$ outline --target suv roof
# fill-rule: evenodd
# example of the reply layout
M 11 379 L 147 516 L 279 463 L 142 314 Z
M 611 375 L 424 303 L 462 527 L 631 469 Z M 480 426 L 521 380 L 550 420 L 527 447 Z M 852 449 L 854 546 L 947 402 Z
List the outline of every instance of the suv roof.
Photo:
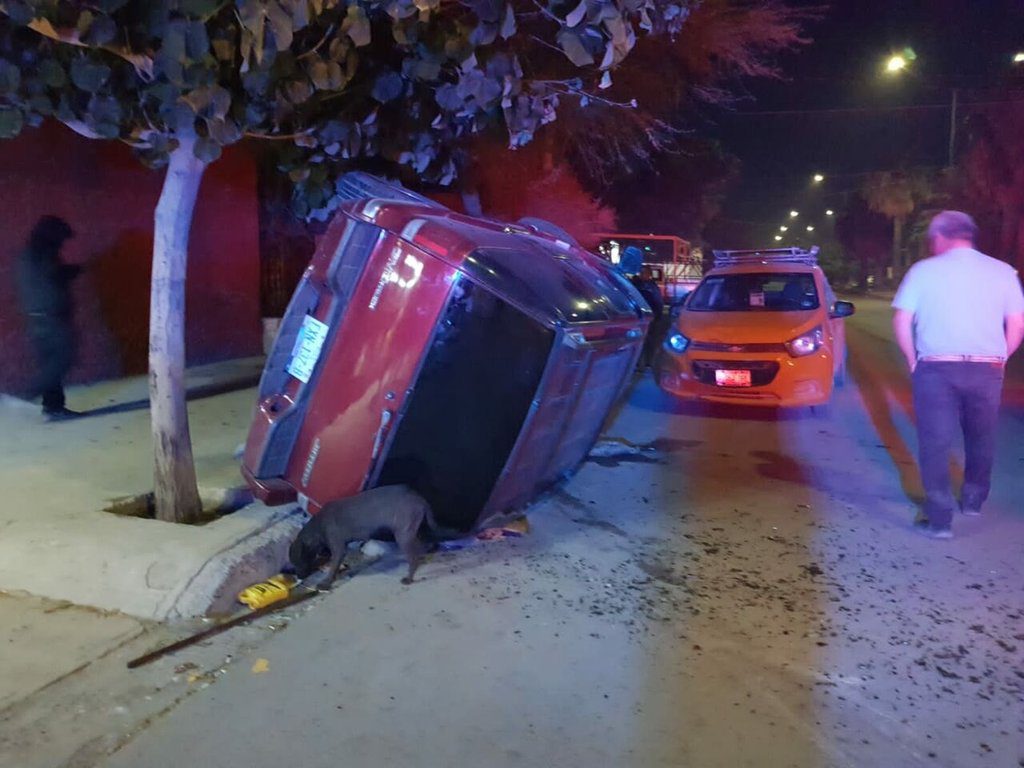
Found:
M 785 271 L 805 273 L 819 271 L 817 257 L 820 249 L 816 245 L 808 250 L 793 247 L 785 248 L 738 250 L 713 250 L 715 260 L 711 272 L 716 273 L 740 271 L 749 272 L 777 271 L 781 267 L 785 267 Z

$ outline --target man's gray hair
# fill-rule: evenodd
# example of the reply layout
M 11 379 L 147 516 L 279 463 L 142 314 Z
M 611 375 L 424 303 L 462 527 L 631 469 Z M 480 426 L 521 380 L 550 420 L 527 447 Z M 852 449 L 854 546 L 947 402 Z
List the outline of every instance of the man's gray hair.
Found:
M 966 213 L 959 211 L 947 210 L 939 213 L 932 220 L 928 228 L 928 234 L 929 238 L 940 235 L 948 239 L 960 239 L 969 241 L 973 243 L 978 232 L 978 228 L 973 218 Z

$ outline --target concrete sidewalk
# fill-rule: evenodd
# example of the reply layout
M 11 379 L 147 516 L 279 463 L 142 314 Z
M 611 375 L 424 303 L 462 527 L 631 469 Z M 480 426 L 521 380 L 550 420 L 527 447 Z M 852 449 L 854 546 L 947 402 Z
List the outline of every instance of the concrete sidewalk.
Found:
M 287 507 L 270 509 L 256 503 L 204 526 L 187 526 L 116 515 L 102 511 L 116 498 L 144 493 L 152 489 L 152 460 L 146 376 L 71 388 L 68 393 L 69 408 L 91 412 L 88 418 L 54 424 L 43 422 L 37 406 L 7 397 L 0 401 L 0 486 L 4 490 L 0 513 L 0 591 L 19 592 L 160 620 L 200 615 L 213 600 L 227 570 L 255 551 L 279 549 L 298 524 L 297 516 Z M 194 368 L 187 376 L 191 430 L 200 489 L 205 497 L 244 485 L 233 452 L 246 436 L 263 359 L 251 358 Z

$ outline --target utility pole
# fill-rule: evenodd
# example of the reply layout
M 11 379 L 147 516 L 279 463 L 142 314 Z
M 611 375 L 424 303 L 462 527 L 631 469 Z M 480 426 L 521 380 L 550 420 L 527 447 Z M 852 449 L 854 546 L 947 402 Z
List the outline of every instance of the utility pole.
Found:
M 948 159 L 948 167 L 954 166 L 957 122 L 958 100 L 958 88 L 952 88 L 949 136 Z

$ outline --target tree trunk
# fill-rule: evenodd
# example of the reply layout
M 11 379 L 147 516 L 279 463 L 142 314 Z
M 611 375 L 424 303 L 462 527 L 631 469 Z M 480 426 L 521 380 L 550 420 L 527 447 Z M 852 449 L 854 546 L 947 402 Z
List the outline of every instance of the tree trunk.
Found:
M 157 519 L 172 522 L 191 522 L 200 514 L 201 508 L 190 438 L 184 377 L 185 369 L 185 293 L 188 243 L 194 208 L 205 165 L 193 155 L 194 137 L 179 137 L 180 145 L 171 154 L 160 198 L 156 208 L 151 289 L 149 355 L 149 388 L 154 449 L 154 489 Z
M 893 220 L 892 270 L 894 281 L 899 281 L 902 269 L 901 250 L 903 236 L 904 216 L 896 216 Z

